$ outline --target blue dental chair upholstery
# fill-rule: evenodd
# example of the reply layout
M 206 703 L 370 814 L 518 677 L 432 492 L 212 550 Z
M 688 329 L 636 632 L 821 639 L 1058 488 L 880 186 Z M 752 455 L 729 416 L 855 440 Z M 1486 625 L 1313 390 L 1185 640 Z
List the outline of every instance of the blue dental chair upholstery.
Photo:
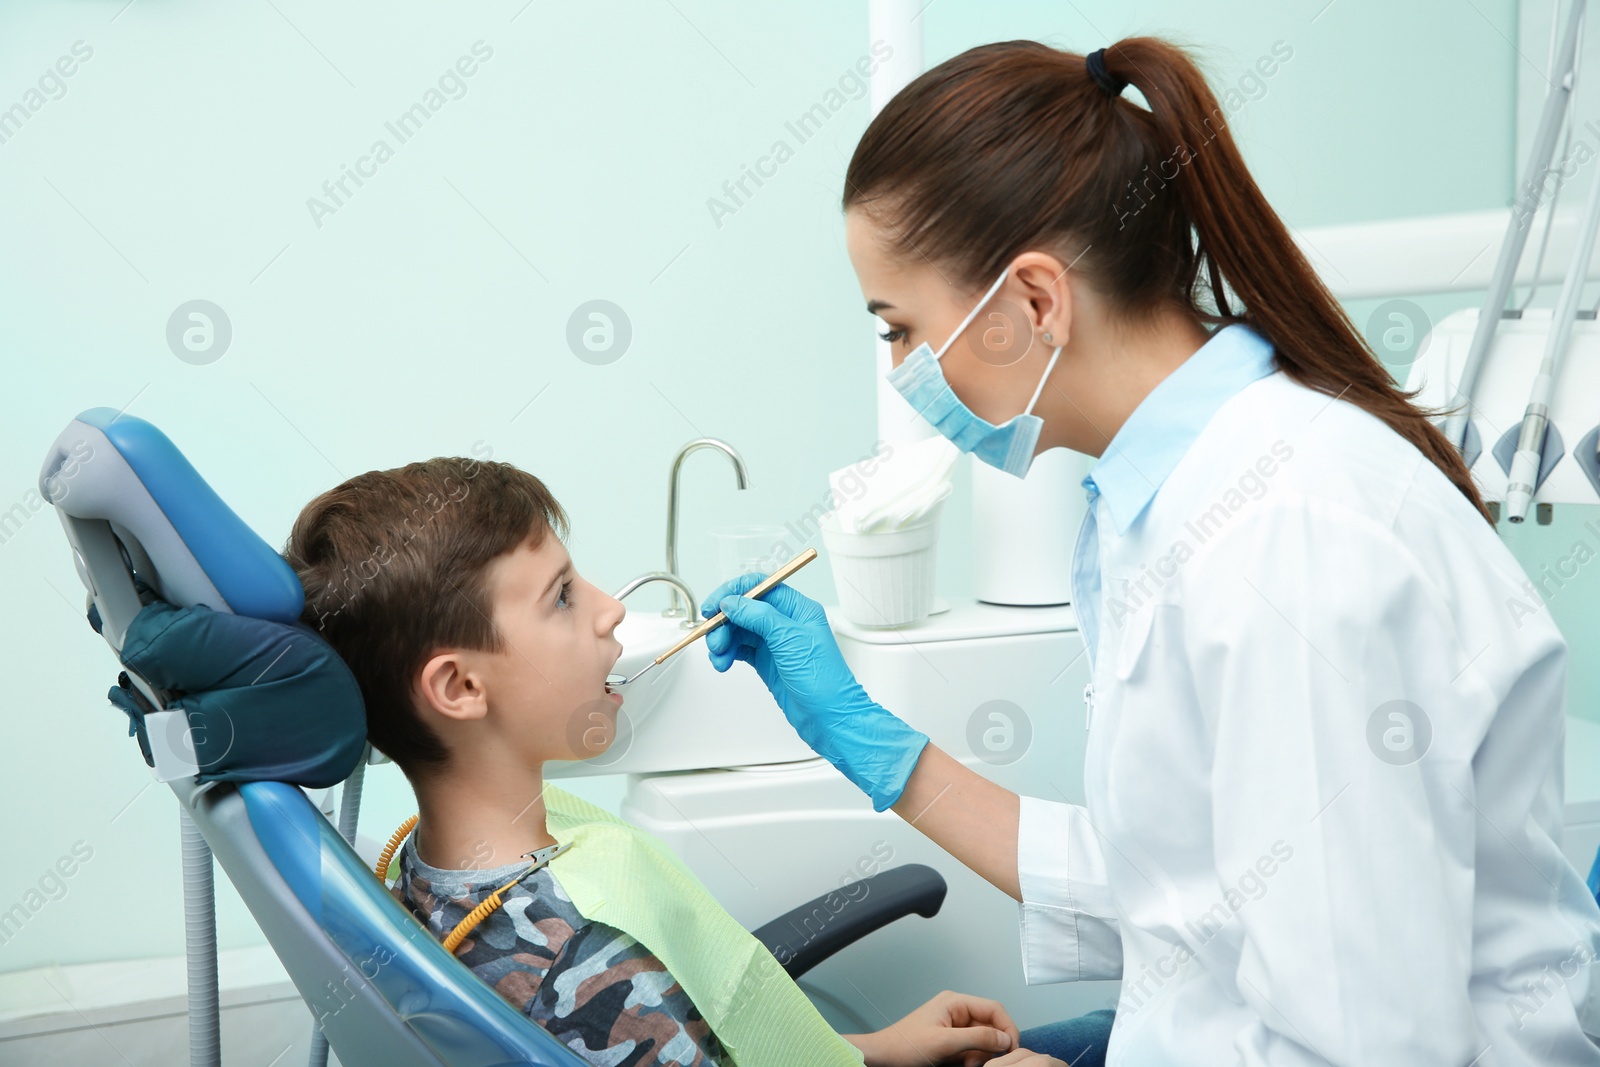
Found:
M 502 1064 L 581 1065 L 584 1061 L 477 978 L 392 897 L 353 848 L 363 769 L 384 758 L 365 744 L 365 716 L 349 670 L 301 619 L 304 592 L 290 565 L 232 512 L 159 428 L 104 406 L 81 412 L 54 442 L 40 474 L 39 491 L 56 506 L 87 594 L 88 619 L 123 662 L 121 705 L 157 780 L 166 782 L 178 798 L 184 843 L 191 1063 L 220 1064 L 212 871 L 215 858 L 242 897 L 314 1015 L 312 1064 L 325 1062 L 329 1043 L 347 1067 L 489 1067 Z M 141 674 L 138 647 L 153 618 L 170 606 L 270 621 L 285 642 L 308 640 L 315 648 L 269 722 L 227 721 L 226 748 L 217 743 L 217 722 L 204 723 L 195 694 Z M 793 977 L 900 915 L 936 915 L 945 894 L 944 879 L 929 867 L 907 864 L 864 880 L 870 888 L 813 934 L 805 921 L 827 911 L 823 896 L 755 931 Z M 311 803 L 302 787 L 323 787 L 344 780 L 338 828 Z M 326 694 L 309 706 L 295 694 Z M 799 951 L 786 951 L 789 937 L 805 943 Z

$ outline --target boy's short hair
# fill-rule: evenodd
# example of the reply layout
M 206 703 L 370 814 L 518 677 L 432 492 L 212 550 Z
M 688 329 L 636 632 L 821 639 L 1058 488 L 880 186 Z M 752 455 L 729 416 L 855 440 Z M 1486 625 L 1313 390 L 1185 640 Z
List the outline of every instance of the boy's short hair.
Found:
M 448 762 L 448 750 L 422 719 L 412 696 L 412 678 L 435 650 L 446 645 L 499 653 L 504 647 L 492 622 L 493 602 L 485 583 L 487 564 L 525 542 L 537 549 L 552 528 L 565 541 L 569 524 L 565 512 L 540 479 L 507 463 L 441 456 L 390 470 L 365 472 L 310 500 L 296 520 L 282 554 L 299 575 L 306 594 L 302 621 L 322 633 L 358 679 L 366 708 L 369 741 L 413 779 L 439 771 Z

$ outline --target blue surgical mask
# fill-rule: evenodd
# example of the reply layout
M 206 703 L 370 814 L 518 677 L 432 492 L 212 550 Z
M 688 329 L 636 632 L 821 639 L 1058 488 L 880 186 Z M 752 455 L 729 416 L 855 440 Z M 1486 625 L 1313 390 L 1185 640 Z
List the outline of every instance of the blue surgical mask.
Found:
M 916 347 L 899 366 L 886 375 L 887 380 L 932 426 L 964 452 L 970 452 L 989 465 L 1023 479 L 1030 467 L 1044 422 L 1031 413 L 1060 354 L 1062 346 L 1057 346 L 1025 411 L 996 427 L 980 417 L 956 396 L 944 376 L 939 360 L 1000 288 L 1010 268 L 1006 269 L 936 354 L 925 341 Z

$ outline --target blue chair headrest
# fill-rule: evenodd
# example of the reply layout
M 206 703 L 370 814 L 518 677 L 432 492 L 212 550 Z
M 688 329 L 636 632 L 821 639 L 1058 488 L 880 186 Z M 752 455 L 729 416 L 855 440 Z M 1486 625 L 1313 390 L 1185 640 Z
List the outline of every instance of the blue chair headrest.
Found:
M 40 491 L 56 506 L 89 597 L 89 620 L 116 652 L 130 675 L 109 697 L 128 715 L 145 757 L 163 781 L 192 773 L 200 780 L 281 781 L 320 788 L 346 778 L 362 755 L 367 725 L 359 688 L 348 667 L 322 637 L 300 620 L 305 594 L 295 570 L 232 511 L 161 431 L 142 419 L 102 407 L 80 413 L 53 443 L 40 475 Z
M 162 599 L 181 608 L 203 603 L 219 611 L 288 623 L 300 618 L 305 595 L 294 569 L 231 510 L 162 431 L 146 421 L 105 406 L 84 410 L 56 439 L 40 473 L 39 490 L 55 505 L 63 520 L 104 520 L 131 553 L 134 541 L 146 556 L 151 572 L 142 576 Z

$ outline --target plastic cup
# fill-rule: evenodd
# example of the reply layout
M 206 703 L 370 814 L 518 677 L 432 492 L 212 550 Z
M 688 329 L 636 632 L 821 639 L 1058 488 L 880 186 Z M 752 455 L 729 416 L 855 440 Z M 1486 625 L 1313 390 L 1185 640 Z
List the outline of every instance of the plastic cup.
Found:
M 770 525 L 735 525 L 711 529 L 711 534 L 715 548 L 718 572 L 724 579 L 748 572 L 768 574 L 787 562 L 797 550 L 790 550 L 788 543 L 789 532 L 784 526 Z

